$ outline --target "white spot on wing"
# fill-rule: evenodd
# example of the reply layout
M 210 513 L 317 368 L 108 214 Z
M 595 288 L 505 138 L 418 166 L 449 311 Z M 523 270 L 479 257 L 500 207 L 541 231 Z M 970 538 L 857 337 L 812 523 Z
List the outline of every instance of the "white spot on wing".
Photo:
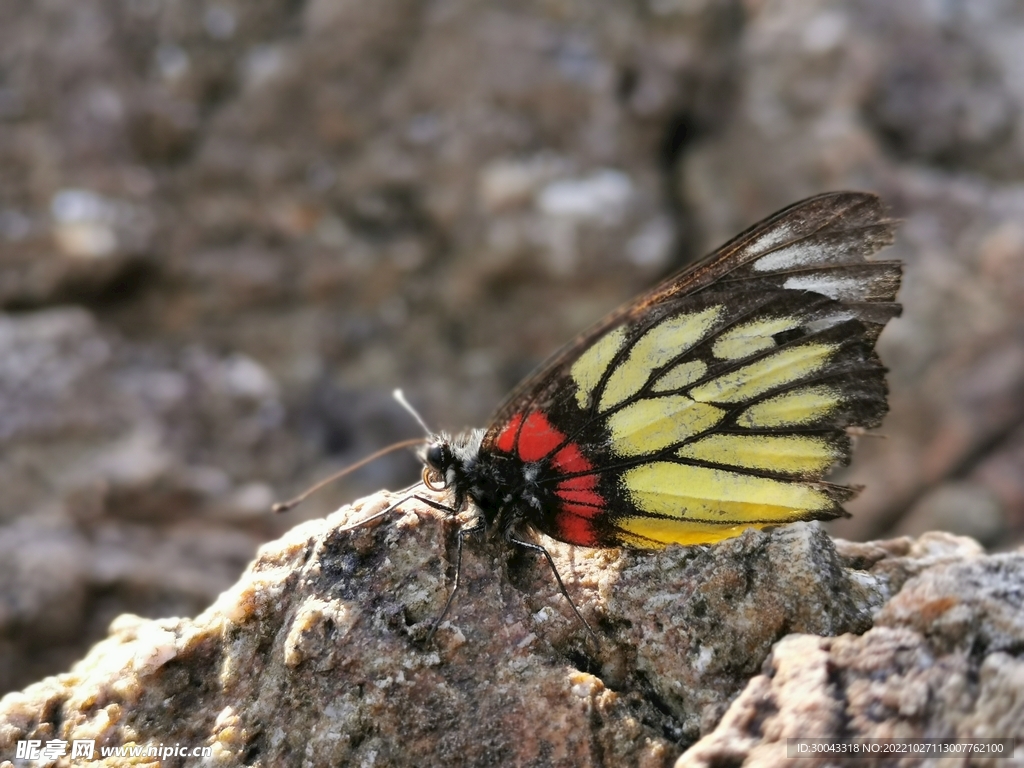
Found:
M 822 275 L 807 275 L 788 278 L 782 286 L 787 289 L 811 291 L 835 299 L 848 299 L 861 297 L 863 293 L 863 281 L 853 277 L 849 277 Z
M 809 247 L 805 245 L 794 244 L 775 251 L 755 261 L 752 266 L 755 271 L 764 272 L 782 270 L 815 263 L 820 259 L 821 251 L 818 247 Z
M 768 251 L 786 240 L 790 235 L 791 231 L 789 227 L 785 225 L 779 225 L 762 236 L 749 247 L 754 252 L 761 252 Z
M 849 245 L 841 242 L 826 243 L 819 239 L 811 239 L 795 243 L 779 248 L 755 261 L 752 266 L 755 271 L 765 272 L 789 269 L 805 266 L 833 264 L 841 261 L 844 257 L 849 256 Z
M 849 312 L 840 312 L 840 313 L 808 322 L 804 326 L 808 333 L 815 333 L 829 328 L 856 317 L 855 313 Z

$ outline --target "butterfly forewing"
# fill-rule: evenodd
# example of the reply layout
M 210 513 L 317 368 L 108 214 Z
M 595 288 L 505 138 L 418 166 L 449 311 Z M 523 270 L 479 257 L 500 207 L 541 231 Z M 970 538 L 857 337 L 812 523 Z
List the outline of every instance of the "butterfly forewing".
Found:
M 875 195 L 835 192 L 797 203 L 745 232 L 700 263 L 672 277 L 614 313 L 557 354 L 510 395 L 485 434 L 480 458 L 518 462 L 550 501 L 524 513 L 526 520 L 555 538 L 580 545 L 656 547 L 671 543 L 708 543 L 739 534 L 744 528 L 840 516 L 852 490 L 821 482 L 831 466 L 849 461 L 848 426 L 876 427 L 886 409 L 884 371 L 872 347 L 886 321 L 900 312 L 894 298 L 901 277 L 898 262 L 867 262 L 866 257 L 891 241 L 893 228 Z

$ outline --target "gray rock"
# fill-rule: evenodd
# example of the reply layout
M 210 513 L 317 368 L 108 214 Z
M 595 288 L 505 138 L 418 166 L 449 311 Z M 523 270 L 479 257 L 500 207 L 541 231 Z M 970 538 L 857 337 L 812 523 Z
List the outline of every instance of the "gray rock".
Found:
M 20 687 L 73 661 L 105 633 L 107 624 L 118 614 L 134 610 L 154 616 L 198 612 L 234 581 L 268 530 L 269 487 L 232 463 L 229 457 L 248 450 L 247 463 L 263 450 L 280 462 L 291 444 L 281 430 L 279 394 L 275 383 L 260 365 L 242 355 L 219 357 L 195 347 L 174 358 L 131 343 L 99 325 L 92 314 L 80 308 L 60 308 L 0 317 L 0 511 L 0 690 Z
M 1020 619 L 1024 555 L 985 555 L 973 542 L 945 535 L 835 547 L 815 524 L 800 524 L 768 533 L 752 531 L 713 548 L 669 548 L 656 554 L 551 547 L 568 590 L 598 634 L 596 645 L 576 620 L 543 563 L 490 542 L 470 540 L 464 554 L 461 590 L 431 644 L 424 642 L 449 593 L 452 575 L 452 524 L 424 506 L 407 502 L 392 519 L 352 530 L 344 528 L 384 508 L 395 496 L 379 494 L 299 527 L 263 548 L 242 579 L 195 619 L 146 620 L 126 615 L 112 623 L 109 636 L 70 670 L 0 699 L 0 754 L 11 754 L 17 739 L 94 738 L 101 745 L 177 743 L 211 747 L 208 764 L 227 765 L 638 765 L 739 763 L 782 764 L 786 736 L 1017 736 L 1024 734 L 1020 666 L 1013 655 L 1024 635 Z

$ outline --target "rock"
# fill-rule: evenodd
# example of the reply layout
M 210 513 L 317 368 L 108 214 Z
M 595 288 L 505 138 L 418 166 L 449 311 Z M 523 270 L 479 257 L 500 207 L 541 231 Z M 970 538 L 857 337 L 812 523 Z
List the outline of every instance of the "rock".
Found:
M 941 534 L 914 540 L 834 545 L 816 524 L 799 524 L 767 533 L 752 531 L 714 547 L 672 548 L 653 553 L 550 547 L 567 589 L 598 635 L 593 640 L 573 615 L 543 560 L 470 537 L 463 555 L 460 591 L 432 641 L 426 640 L 447 599 L 453 576 L 453 523 L 424 505 L 407 501 L 389 519 L 350 529 L 398 498 L 384 492 L 293 529 L 278 541 L 265 545 L 242 579 L 195 619 L 146 620 L 126 615 L 112 623 L 109 636 L 70 670 L 0 699 L 0 754 L 12 754 L 18 739 L 93 739 L 102 746 L 176 744 L 210 747 L 209 765 L 320 765 L 658 765 L 783 763 L 787 736 L 1023 736 L 1024 712 L 1019 705 L 1024 673 L 1014 655 L 1023 638 L 1024 554 L 986 555 L 969 540 Z
M 761 675 L 754 678 L 730 707 L 716 728 L 683 755 L 676 767 L 730 764 L 785 765 L 787 738 L 827 738 L 847 741 L 856 738 L 1021 738 L 1024 733 L 1024 666 L 1016 656 L 1024 630 L 1024 553 L 979 555 L 931 566 L 910 580 L 878 613 L 874 628 L 860 636 L 820 637 L 793 635 L 776 644 Z
M 227 457 L 246 451 L 246 464 L 262 451 L 275 464 L 296 459 L 295 446 L 284 434 L 277 384 L 253 359 L 240 355 L 216 356 L 195 347 L 175 359 L 131 343 L 101 327 L 91 312 L 76 307 L 0 316 L 0 482 L 4 489 L 0 502 L 0 687 L 8 691 L 66 666 L 103 635 L 112 618 L 129 610 L 151 615 L 198 612 L 232 582 L 271 528 L 267 512 L 273 495 L 265 481 L 260 485 Z

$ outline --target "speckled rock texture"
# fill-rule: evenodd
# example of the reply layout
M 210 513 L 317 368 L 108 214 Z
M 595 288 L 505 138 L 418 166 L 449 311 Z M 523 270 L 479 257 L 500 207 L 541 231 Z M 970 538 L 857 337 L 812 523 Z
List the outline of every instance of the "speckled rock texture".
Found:
M 1024 734 L 1024 665 L 1020 660 L 1021 639 L 1024 635 L 1024 554 L 983 555 L 979 553 L 912 567 L 917 572 L 875 617 L 874 627 L 867 633 L 828 638 L 794 634 L 776 644 L 760 675 L 751 680 L 714 729 L 685 753 L 676 766 L 755 765 L 785 765 L 787 738 L 1015 738 L 1019 745 Z M 971 764 L 1007 764 L 1003 761 L 974 760 Z M 877 764 L 876 758 L 859 764 Z M 903 764 L 919 763 L 908 758 Z
M 659 553 L 551 548 L 572 598 L 596 631 L 591 639 L 571 612 L 544 563 L 492 541 L 470 540 L 464 552 L 462 583 L 450 613 L 430 642 L 425 640 L 451 589 L 454 524 L 425 506 L 408 503 L 390 519 L 349 531 L 345 527 L 384 508 L 394 497 L 382 493 L 293 529 L 280 540 L 264 546 L 242 579 L 195 619 L 146 620 L 126 614 L 111 624 L 110 635 L 70 670 L 0 699 L 0 755 L 12 754 L 17 739 L 95 738 L 100 746 L 182 743 L 214 749 L 205 764 L 231 766 L 641 766 L 749 764 L 784 765 L 787 736 L 1024 736 L 1024 679 L 1018 657 L 1024 638 L 1024 554 L 987 555 L 971 540 L 943 534 L 862 544 L 834 542 L 815 524 L 799 524 L 767 533 L 753 531 L 715 547 L 671 548 Z M 162 765 L 199 764 L 172 757 Z

